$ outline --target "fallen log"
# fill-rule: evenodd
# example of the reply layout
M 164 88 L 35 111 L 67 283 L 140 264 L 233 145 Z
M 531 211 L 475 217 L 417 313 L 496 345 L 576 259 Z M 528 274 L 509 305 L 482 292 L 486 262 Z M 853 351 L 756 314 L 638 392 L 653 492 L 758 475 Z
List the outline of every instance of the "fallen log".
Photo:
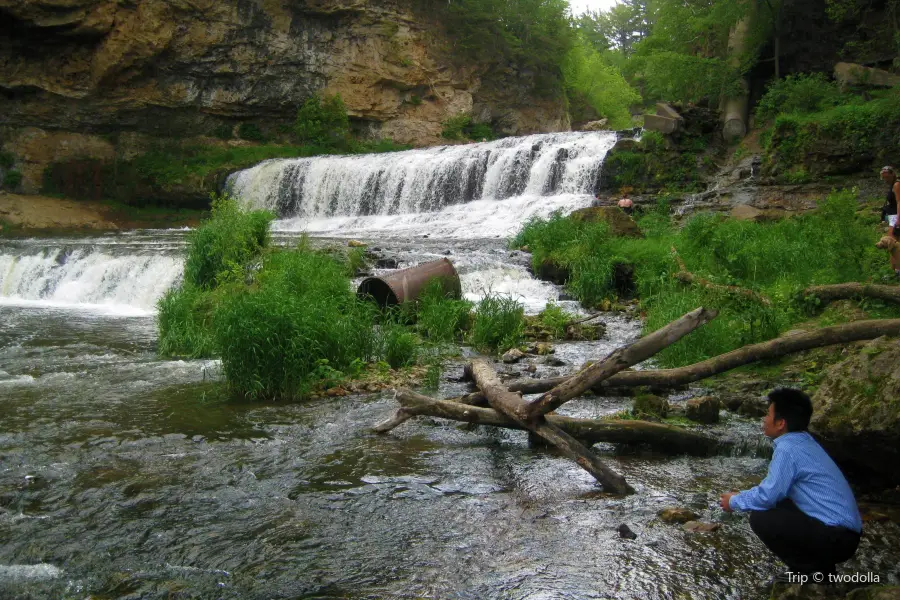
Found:
M 629 420 L 578 419 L 555 414 L 545 416 L 547 421 L 585 444 L 605 443 L 624 444 L 644 444 L 655 450 L 667 453 L 703 456 L 712 454 L 720 443 L 715 439 L 683 428 L 645 421 Z M 386 433 L 407 420 L 417 416 L 429 416 L 464 422 L 518 430 L 524 429 L 521 425 L 493 409 L 466 405 L 450 400 L 439 400 L 401 388 L 396 391 L 395 398 L 401 406 L 394 416 L 374 427 L 375 432 Z
M 482 391 L 493 409 L 511 419 L 524 428 L 536 434 L 560 450 L 593 476 L 603 485 L 604 489 L 619 494 L 627 494 L 635 492 L 623 477 L 605 465 L 595 453 L 569 434 L 539 415 L 535 418 L 529 416 L 529 406 L 520 395 L 507 390 L 489 363 L 481 358 L 471 362 L 471 371 L 477 385 Z
M 771 306 L 772 302 L 770 298 L 753 290 L 731 285 L 717 284 L 696 275 L 688 270 L 683 260 L 673 246 L 672 251 L 679 266 L 679 271 L 673 275 L 674 278 L 687 285 L 694 285 L 722 293 L 744 297 L 758 302 L 767 306 Z
M 801 351 L 832 345 L 872 339 L 886 335 L 895 336 L 900 335 L 900 319 L 882 319 L 861 321 L 819 329 L 814 331 L 787 335 L 765 342 L 746 346 L 692 365 L 672 369 L 629 371 L 620 372 L 594 386 L 596 388 L 650 386 L 673 387 L 698 381 L 744 365 Z M 543 379 L 530 379 L 512 382 L 508 382 L 507 386 L 510 391 L 526 394 L 541 393 L 551 390 L 571 378 L 566 376 Z M 469 403 L 479 403 L 478 393 L 466 395 Z
M 806 288 L 802 294 L 807 297 L 812 296 L 818 297 L 824 304 L 840 299 L 851 299 L 863 297 L 874 298 L 891 302 L 900 303 L 900 286 L 894 285 L 884 285 L 853 283 L 814 286 Z
M 555 386 L 533 402 L 526 405 L 527 411 L 517 416 L 525 420 L 534 419 L 558 408 L 566 402 L 592 388 L 615 374 L 643 361 L 657 353 L 664 348 L 676 342 L 692 331 L 716 317 L 717 312 L 700 307 L 683 316 L 677 320 L 627 346 L 620 348 L 609 354 L 606 358 L 587 367 Z

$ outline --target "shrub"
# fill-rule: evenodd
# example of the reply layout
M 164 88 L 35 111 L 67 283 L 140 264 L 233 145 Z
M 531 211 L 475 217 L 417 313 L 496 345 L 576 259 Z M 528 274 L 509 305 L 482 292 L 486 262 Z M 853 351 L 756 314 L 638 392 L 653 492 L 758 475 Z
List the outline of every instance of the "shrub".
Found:
M 822 73 L 789 75 L 770 84 L 759 102 L 756 110 L 757 118 L 764 122 L 773 119 L 780 113 L 806 113 L 819 111 L 837 105 L 841 99 L 841 92 L 837 83 L 831 81 Z
M 478 303 L 472 328 L 471 337 L 473 345 L 481 351 L 503 351 L 519 345 L 523 341 L 524 325 L 524 311 L 522 305 L 510 297 L 495 295 L 488 295 Z
M 248 262 L 268 245 L 269 237 L 268 225 L 275 216 L 266 211 L 255 211 L 245 212 L 240 209 L 236 200 L 226 195 L 218 196 L 213 195 L 211 217 L 189 235 L 189 248 L 184 270 L 185 283 L 203 289 L 210 289 L 227 280 L 240 279 Z
M 322 98 L 317 94 L 307 99 L 298 111 L 295 123 L 294 132 L 300 142 L 306 144 L 312 144 L 328 147 L 343 143 L 349 132 L 349 120 L 346 107 L 339 95 Z
M 188 284 L 168 290 L 157 303 L 157 321 L 159 330 L 158 353 L 167 357 L 208 358 L 217 355 L 211 323 L 214 301 L 213 293 L 200 290 Z
M 13 191 L 17 189 L 20 184 L 22 180 L 22 176 L 21 172 L 14 170 L 9 170 L 5 172 L 3 179 L 3 187 L 8 190 Z
M 554 303 L 550 302 L 546 306 L 544 310 L 539 313 L 538 318 L 542 326 L 550 331 L 554 337 L 560 339 L 565 337 L 566 332 L 566 328 L 573 319 L 573 315 L 564 311 L 561 307 Z
M 442 122 L 442 127 L 441 136 L 450 140 L 462 140 L 467 139 L 466 129 L 471 125 L 471 116 L 464 113 L 449 118 Z
M 250 141 L 263 142 L 267 141 L 267 137 L 256 123 L 244 122 L 239 125 L 238 130 L 239 138 Z
M 396 369 L 412 365 L 416 361 L 418 346 L 418 338 L 403 326 L 389 322 L 381 327 L 381 356 L 392 368 Z
M 15 156 L 11 152 L 5 151 L 0 151 L 0 168 L 7 169 L 12 168 L 15 163 Z
M 343 264 L 321 253 L 302 248 L 297 250 L 272 252 L 264 261 L 257 286 L 228 295 L 215 310 L 214 322 L 216 343 L 221 352 L 222 365 L 228 385 L 235 393 L 250 399 L 295 399 L 306 395 L 317 382 L 328 383 L 360 361 L 368 362 L 380 355 L 379 341 L 372 334 L 373 308 L 358 302 L 350 289 Z M 403 340 L 395 339 L 392 348 L 394 360 L 402 360 Z
M 226 124 L 222 124 L 215 127 L 212 132 L 212 136 L 224 140 L 230 140 L 233 136 L 233 126 Z
M 465 300 L 456 300 L 446 293 L 440 281 L 431 281 L 420 295 L 418 303 L 417 321 L 419 329 L 432 341 L 441 343 L 454 341 L 468 328 L 473 304 Z

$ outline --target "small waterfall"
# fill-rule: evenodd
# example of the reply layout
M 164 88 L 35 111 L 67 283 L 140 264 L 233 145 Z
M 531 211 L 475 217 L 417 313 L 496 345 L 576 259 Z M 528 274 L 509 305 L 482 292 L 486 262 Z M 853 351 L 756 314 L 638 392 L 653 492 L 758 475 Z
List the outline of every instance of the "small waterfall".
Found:
M 470 237 L 503 235 L 532 216 L 545 216 L 554 210 L 570 210 L 590 204 L 604 158 L 617 139 L 613 132 L 572 132 L 509 138 L 495 141 L 382 154 L 270 160 L 230 176 L 229 188 L 250 207 L 269 209 L 285 220 L 277 226 L 283 230 L 302 229 L 319 234 L 339 235 L 360 232 L 427 233 L 448 237 Z
M 129 314 L 145 313 L 154 309 L 156 301 L 182 276 L 182 256 L 150 251 L 119 253 L 109 246 L 86 245 L 80 246 L 5 248 L 0 253 L 0 303 L 22 303 L 48 306 L 95 305 Z

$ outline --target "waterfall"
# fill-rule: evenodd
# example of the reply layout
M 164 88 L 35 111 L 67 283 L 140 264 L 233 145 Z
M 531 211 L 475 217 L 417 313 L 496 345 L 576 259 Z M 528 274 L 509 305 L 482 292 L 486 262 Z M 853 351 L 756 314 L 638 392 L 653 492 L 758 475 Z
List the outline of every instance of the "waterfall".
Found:
M 183 259 L 177 254 L 161 253 L 158 248 L 154 251 L 136 251 L 131 247 L 118 252 L 116 246 L 85 245 L 81 246 L 66 246 L 7 248 L 0 254 L 0 304 L 32 304 L 40 306 L 92 306 L 123 314 L 146 314 L 154 309 L 156 301 L 181 277 Z
M 406 234 L 427 233 L 444 237 L 491 237 L 507 234 L 529 217 L 549 215 L 553 210 L 569 211 L 589 204 L 599 179 L 603 160 L 617 138 L 613 132 L 571 132 L 508 138 L 496 141 L 381 154 L 270 160 L 230 176 L 229 189 L 251 208 L 271 210 L 283 220 L 276 225 L 276 230 L 304 230 L 322 235 L 347 235 L 373 232 Z

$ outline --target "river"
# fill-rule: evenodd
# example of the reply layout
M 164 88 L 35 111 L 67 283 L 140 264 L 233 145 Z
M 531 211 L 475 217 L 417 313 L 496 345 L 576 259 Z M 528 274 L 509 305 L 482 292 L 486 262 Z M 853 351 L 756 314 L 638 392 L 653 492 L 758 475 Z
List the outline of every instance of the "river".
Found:
M 171 361 L 156 356 L 155 301 L 180 279 L 186 231 L 140 231 L 101 235 L 0 241 L 0 598 L 498 598 L 522 600 L 569 598 L 764 598 L 778 564 L 754 538 L 744 517 L 725 516 L 716 506 L 719 491 L 751 485 L 765 473 L 767 461 L 752 452 L 706 458 L 665 456 L 641 450 L 597 446 L 612 467 L 625 475 L 638 492 L 623 499 L 607 495 L 577 465 L 549 451 L 530 449 L 524 434 L 425 419 L 414 420 L 381 437 L 369 431 L 396 408 L 389 392 L 291 404 L 254 404 L 222 398 L 217 360 Z M 274 160 L 235 175 L 230 184 L 249 205 L 277 210 L 274 242 L 287 245 L 306 233 L 320 243 L 360 238 L 403 266 L 445 255 L 458 266 L 465 295 L 475 300 L 490 291 L 515 295 L 533 314 L 562 291 L 527 274 L 527 255 L 506 249 L 505 239 L 530 217 L 587 206 L 613 134 L 550 134 L 371 157 Z M 637 337 L 641 323 L 608 314 L 608 334 L 602 341 L 556 344 L 563 367 L 539 366 L 538 375 L 566 372 Z M 898 527 L 891 522 L 870 524 L 856 559 L 843 570 L 871 571 L 897 583 Z M 722 525 L 718 533 L 693 535 L 656 519 L 658 510 L 683 505 Z M 568 404 L 561 413 L 598 417 L 629 407 L 628 397 L 587 397 Z M 708 431 L 753 445 L 762 440 L 757 423 L 733 416 Z M 449 361 L 438 395 L 449 396 L 465 391 L 459 361 Z M 624 523 L 639 535 L 635 540 L 621 539 L 615 528 Z M 683 404 L 690 392 L 669 399 Z

